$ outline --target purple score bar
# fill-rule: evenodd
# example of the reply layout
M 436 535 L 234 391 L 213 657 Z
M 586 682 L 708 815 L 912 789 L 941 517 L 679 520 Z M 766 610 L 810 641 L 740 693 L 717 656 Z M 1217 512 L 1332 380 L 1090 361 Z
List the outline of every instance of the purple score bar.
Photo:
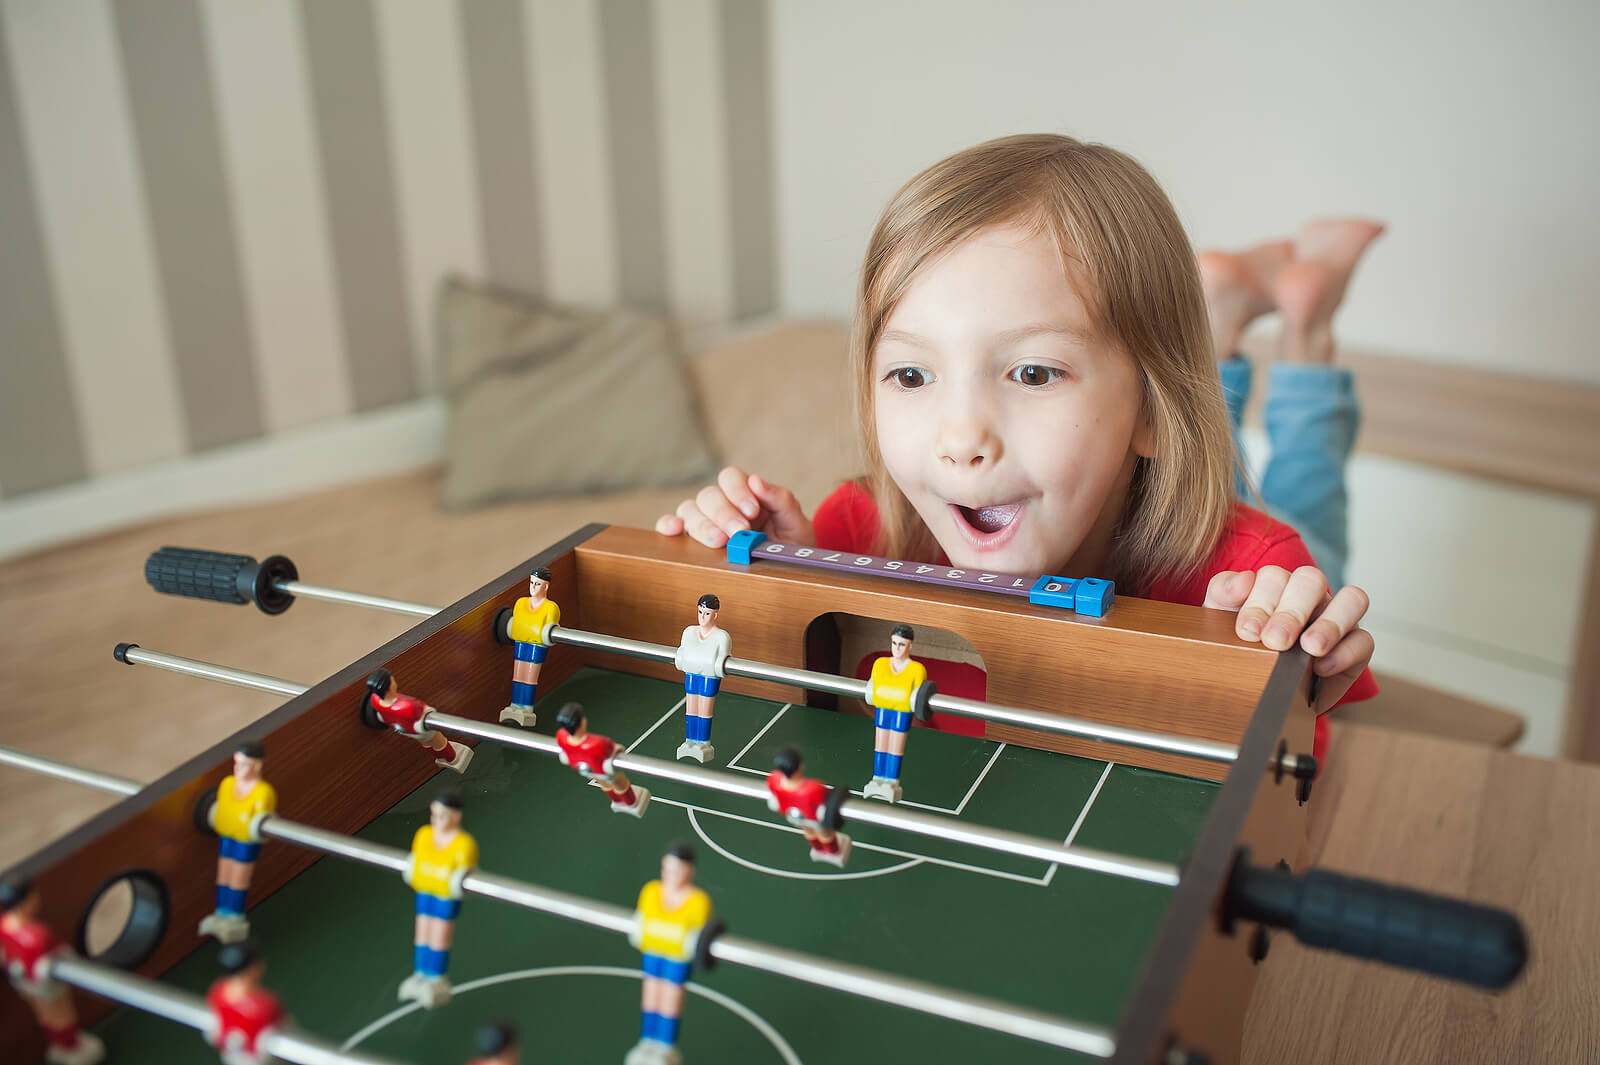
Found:
M 727 544 L 728 561 L 748 566 L 758 559 L 791 563 L 829 570 L 869 574 L 922 583 L 997 593 L 1024 598 L 1032 603 L 1074 610 L 1081 615 L 1104 616 L 1114 600 L 1114 582 L 1092 578 L 1075 579 L 1056 576 L 1029 577 L 886 558 L 773 541 L 760 532 L 746 531 L 735 534 Z

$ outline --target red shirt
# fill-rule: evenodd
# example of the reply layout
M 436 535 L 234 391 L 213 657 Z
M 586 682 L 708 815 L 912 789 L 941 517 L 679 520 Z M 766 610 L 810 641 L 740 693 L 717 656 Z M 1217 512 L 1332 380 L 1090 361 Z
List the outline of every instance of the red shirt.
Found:
M 1236 502 L 1213 554 L 1192 579 L 1182 583 L 1159 581 L 1144 593 L 1145 598 L 1201 607 L 1211 576 L 1224 571 L 1256 570 L 1274 564 L 1292 572 L 1296 567 L 1314 564 L 1309 551 L 1293 529 L 1240 502 Z M 866 554 L 873 550 L 880 522 L 871 493 L 855 482 L 845 482 L 819 505 L 813 519 L 817 546 Z M 1336 705 L 1367 700 L 1379 692 L 1369 668 L 1362 673 Z M 1317 719 L 1314 749 L 1320 759 L 1327 746 L 1326 716 Z
M 371 704 L 382 722 L 408 734 L 414 734 L 420 731 L 420 721 L 429 708 L 422 700 L 408 695 L 396 694 L 388 707 L 380 703 L 376 694 L 370 696 Z
M 581 773 L 594 776 L 610 776 L 611 770 L 607 764 L 617 750 L 617 744 L 609 738 L 591 732 L 586 734 L 583 740 L 574 742 L 567 729 L 558 729 L 555 738 L 567 764 Z
M 792 784 L 780 771 L 774 770 L 767 775 L 767 783 L 772 796 L 772 806 L 786 818 L 797 816 L 807 822 L 819 822 L 821 808 L 826 800 L 829 790 L 826 785 L 814 779 L 808 778 Z
M 40 983 L 39 963 L 63 946 L 44 923 L 36 920 L 23 920 L 11 914 L 0 918 L 0 957 L 13 982 Z
M 216 1022 L 216 1045 L 220 1051 L 241 1050 L 252 1055 L 260 1053 L 257 1042 L 263 1032 L 274 1026 L 285 1017 L 282 1005 L 276 994 L 264 989 L 245 992 L 238 988 L 228 989 L 233 977 L 225 977 L 215 982 L 208 992 L 206 1000 Z

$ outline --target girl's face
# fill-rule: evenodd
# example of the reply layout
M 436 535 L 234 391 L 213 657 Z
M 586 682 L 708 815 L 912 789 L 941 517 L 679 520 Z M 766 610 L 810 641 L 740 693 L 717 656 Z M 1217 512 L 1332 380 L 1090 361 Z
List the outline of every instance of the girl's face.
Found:
M 1088 307 L 1067 278 L 1050 238 L 1020 225 L 983 228 L 922 269 L 888 319 L 873 358 L 876 437 L 889 474 L 923 519 L 954 566 L 1031 575 L 1091 576 L 1104 563 L 1138 456 L 1153 455 L 1153 437 L 1143 414 L 1141 376 L 1132 358 L 1094 332 Z

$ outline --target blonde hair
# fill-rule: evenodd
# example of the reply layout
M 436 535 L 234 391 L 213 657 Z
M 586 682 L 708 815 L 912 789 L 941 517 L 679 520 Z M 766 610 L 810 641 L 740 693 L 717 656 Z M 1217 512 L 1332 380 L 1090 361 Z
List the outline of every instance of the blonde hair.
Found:
M 886 206 L 870 238 L 860 275 L 851 338 L 851 365 L 863 449 L 868 465 L 866 484 L 876 497 L 880 519 L 878 551 L 896 557 L 931 558 L 938 549 L 931 533 L 887 473 L 875 433 L 873 354 L 889 316 L 922 267 L 959 241 L 987 226 L 1017 223 L 1034 226 L 1053 240 L 1069 279 L 1089 307 L 1097 332 L 1135 359 L 1142 378 L 1144 412 L 1154 432 L 1155 455 L 1138 460 L 1105 573 L 1136 593 L 1161 580 L 1182 580 L 1195 574 L 1216 547 L 1232 503 L 1235 454 L 1217 370 L 1196 259 L 1173 207 L 1152 177 L 1133 158 L 1112 149 L 1057 135 L 1035 134 L 995 139 L 950 156 L 913 177 Z

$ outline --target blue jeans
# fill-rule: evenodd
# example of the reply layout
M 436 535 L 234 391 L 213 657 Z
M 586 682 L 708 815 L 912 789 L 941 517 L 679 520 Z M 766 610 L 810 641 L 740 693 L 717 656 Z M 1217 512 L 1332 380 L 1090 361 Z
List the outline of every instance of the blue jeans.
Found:
M 1273 363 L 1269 371 L 1269 394 L 1262 414 L 1271 452 L 1261 481 L 1260 492 L 1269 514 L 1296 529 L 1334 590 L 1343 586 L 1348 552 L 1348 498 L 1344 473 L 1359 427 L 1360 415 L 1350 370 L 1332 366 Z M 1237 447 L 1241 419 L 1251 385 L 1251 361 L 1240 354 L 1220 364 L 1221 380 Z M 1241 473 L 1237 489 L 1239 497 L 1248 499 L 1251 492 Z

